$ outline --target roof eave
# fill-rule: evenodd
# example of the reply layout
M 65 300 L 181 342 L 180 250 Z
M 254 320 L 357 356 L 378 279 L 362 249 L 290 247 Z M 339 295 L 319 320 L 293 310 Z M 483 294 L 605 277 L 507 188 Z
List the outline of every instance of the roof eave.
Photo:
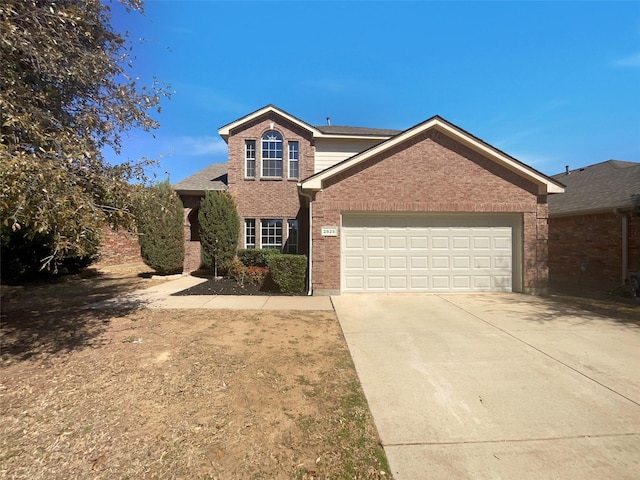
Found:
M 490 157 L 506 168 L 531 181 L 537 185 L 539 194 L 555 194 L 564 192 L 563 185 L 523 164 L 449 123 L 440 117 L 435 116 L 359 154 L 353 156 L 337 164 L 302 181 L 300 186 L 304 190 L 321 190 L 324 180 L 328 179 L 335 175 L 348 169 L 361 162 L 433 128 L 457 140 L 473 150 Z
M 613 206 L 603 207 L 599 207 L 579 210 L 559 212 L 552 212 L 550 207 L 549 217 L 563 217 L 585 215 L 601 214 L 610 213 L 618 214 L 627 213 L 634 211 L 635 207 L 633 204 L 628 204 L 624 205 Z
M 264 107 L 219 128 L 218 131 L 219 135 L 227 142 L 232 130 L 237 128 L 268 113 L 274 113 L 282 117 L 304 129 L 308 130 L 310 132 L 315 136 L 322 136 L 321 132 L 316 128 L 273 105 L 268 105 Z

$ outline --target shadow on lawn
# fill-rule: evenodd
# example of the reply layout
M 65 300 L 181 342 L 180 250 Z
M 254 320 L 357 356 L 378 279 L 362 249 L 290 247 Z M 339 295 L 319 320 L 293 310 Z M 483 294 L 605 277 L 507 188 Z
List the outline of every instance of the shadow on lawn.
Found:
M 133 290 L 138 280 L 130 278 L 116 278 L 102 274 L 94 274 L 87 278 L 77 277 L 60 279 L 50 282 L 33 284 L 22 286 L 2 286 L 2 305 L 0 330 L 2 347 L 0 354 L 3 361 L 24 361 L 36 356 L 64 353 L 77 349 L 102 345 L 97 339 L 104 331 L 112 319 L 125 316 L 136 310 L 144 307 L 145 301 L 132 297 L 118 303 L 112 308 L 91 305 L 96 303 L 122 297 Z

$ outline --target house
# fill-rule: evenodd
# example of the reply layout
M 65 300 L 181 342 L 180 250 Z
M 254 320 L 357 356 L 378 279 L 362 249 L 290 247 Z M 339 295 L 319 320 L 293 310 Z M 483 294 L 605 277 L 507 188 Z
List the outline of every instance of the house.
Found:
M 586 287 L 605 291 L 622 284 L 630 272 L 640 271 L 640 218 L 638 214 L 638 199 L 634 199 L 633 195 L 640 195 L 640 163 L 610 160 L 578 169 L 566 171 L 552 177 L 566 186 L 565 194 L 549 198 L 549 266 L 551 283 L 555 288 L 572 289 Z
M 184 208 L 184 228 L 185 248 L 184 271 L 189 272 L 197 270 L 201 265 L 201 248 L 199 234 L 198 210 L 201 199 L 207 190 L 215 190 L 222 191 L 227 190 L 227 163 L 217 163 L 210 165 L 181 181 L 176 183 L 173 187 L 181 198 Z
M 309 259 L 309 290 L 315 294 L 370 292 L 513 291 L 544 294 L 548 286 L 547 247 L 548 195 L 563 192 L 563 185 L 437 116 L 403 131 L 337 126 L 313 126 L 270 104 L 220 128 L 219 133 L 228 145 L 227 187 L 234 196 L 242 225 L 240 248 L 277 247 L 286 252 L 306 254 Z M 198 206 L 193 202 L 204 191 L 189 187 L 199 185 L 198 174 L 175 185 L 191 215 Z M 223 176 L 207 174 L 204 180 L 215 183 Z

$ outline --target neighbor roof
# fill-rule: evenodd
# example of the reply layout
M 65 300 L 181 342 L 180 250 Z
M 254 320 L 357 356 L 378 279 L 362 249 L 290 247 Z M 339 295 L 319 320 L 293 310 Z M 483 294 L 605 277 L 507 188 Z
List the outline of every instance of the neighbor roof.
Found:
M 380 143 L 337 164 L 309 177 L 298 184 L 302 190 L 317 191 L 322 189 L 324 181 L 372 157 L 388 150 L 430 129 L 435 129 L 487 157 L 499 164 L 538 185 L 540 194 L 563 192 L 563 185 L 559 182 L 508 155 L 438 116 L 435 116 Z
M 313 126 L 286 112 L 271 104 L 268 105 L 219 128 L 218 132 L 223 139 L 227 141 L 233 130 L 245 124 L 269 113 L 274 113 L 287 120 L 310 132 L 314 138 L 377 138 L 384 140 L 401 132 L 400 131 L 387 129 L 357 127 L 345 126 Z
M 224 163 L 215 163 L 208 166 L 188 177 L 174 184 L 173 188 L 180 194 L 201 194 L 205 191 L 210 190 L 227 190 L 227 173 L 228 167 L 226 162 Z
M 325 135 L 334 135 L 357 136 L 386 137 L 394 136 L 402 132 L 401 130 L 359 127 L 345 126 L 332 126 L 328 125 L 326 126 L 316 126 L 315 128 Z
M 627 209 L 633 207 L 632 195 L 640 195 L 640 163 L 612 160 L 599 163 L 556 175 L 552 177 L 566 185 L 565 194 L 560 196 L 554 196 L 549 199 L 549 215 L 556 215 L 612 211 L 616 209 Z

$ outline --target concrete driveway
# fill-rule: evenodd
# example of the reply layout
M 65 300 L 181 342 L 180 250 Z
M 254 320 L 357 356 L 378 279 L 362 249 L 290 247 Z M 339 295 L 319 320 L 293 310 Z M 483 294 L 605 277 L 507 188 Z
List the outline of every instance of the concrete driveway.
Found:
M 378 295 L 340 295 L 332 299 L 393 473 L 395 480 L 444 479 L 640 479 L 640 328 L 632 322 L 621 322 L 570 308 L 543 298 L 514 294 L 426 295 L 382 294 Z

